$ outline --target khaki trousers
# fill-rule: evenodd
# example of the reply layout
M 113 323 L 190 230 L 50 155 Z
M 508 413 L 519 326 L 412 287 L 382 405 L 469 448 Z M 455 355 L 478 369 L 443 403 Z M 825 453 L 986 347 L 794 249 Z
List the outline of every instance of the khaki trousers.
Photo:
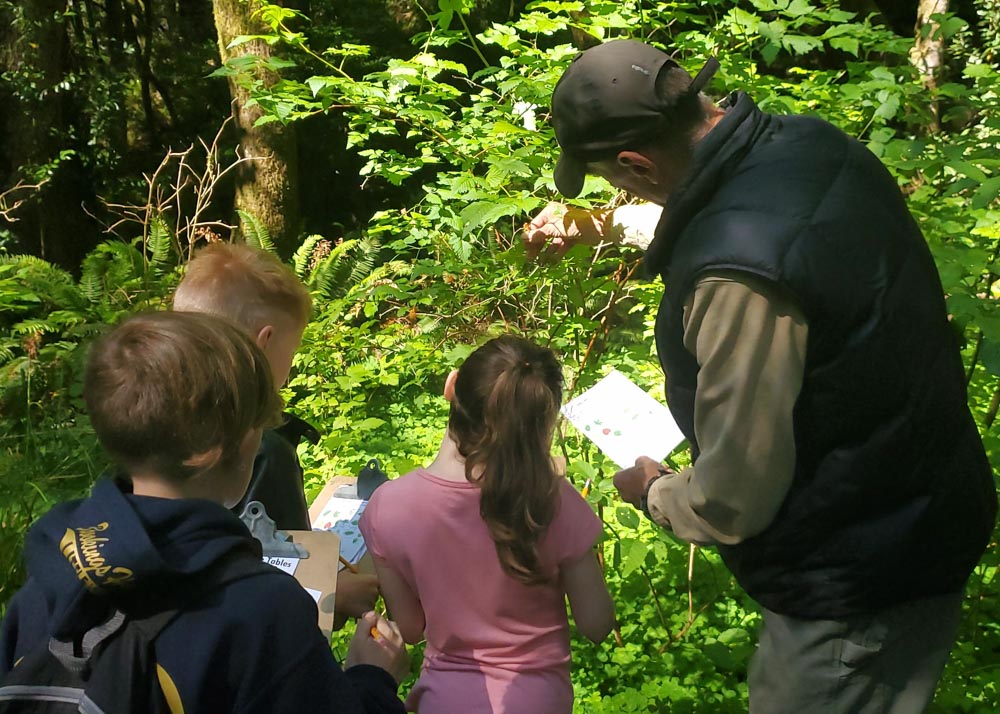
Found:
M 963 592 L 908 602 L 876 613 L 856 616 L 843 620 L 802 620 L 763 610 L 764 620 L 757 651 L 750 664 L 749 683 L 750 714 L 921 714 L 930 703 L 955 638 L 960 618 Z

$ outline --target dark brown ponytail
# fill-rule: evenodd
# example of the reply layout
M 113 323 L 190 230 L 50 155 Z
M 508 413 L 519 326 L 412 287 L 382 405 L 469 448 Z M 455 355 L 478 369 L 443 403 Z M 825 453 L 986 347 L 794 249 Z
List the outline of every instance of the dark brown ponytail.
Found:
M 494 540 L 501 565 L 508 574 L 528 585 L 546 581 L 538 558 L 537 544 L 555 515 L 558 484 L 550 453 L 552 436 L 561 402 L 562 390 L 561 369 L 552 351 L 518 337 L 502 336 L 487 343 L 474 352 L 459 369 L 449 423 L 451 433 L 465 462 L 465 477 L 481 487 L 480 512 Z

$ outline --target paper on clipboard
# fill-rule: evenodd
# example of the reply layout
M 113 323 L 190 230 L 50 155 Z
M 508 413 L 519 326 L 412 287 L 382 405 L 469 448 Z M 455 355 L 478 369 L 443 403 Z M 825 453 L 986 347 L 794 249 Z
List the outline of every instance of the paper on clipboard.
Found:
M 350 563 L 355 564 L 364 556 L 367 551 L 358 523 L 368 501 L 333 496 L 326 501 L 319 512 L 312 520 L 313 529 L 319 531 L 326 531 L 336 533 L 340 539 L 340 555 Z
M 647 456 L 658 461 L 669 455 L 685 438 L 667 408 L 617 370 L 612 370 L 609 374 L 583 393 L 563 406 L 561 412 L 571 423 L 594 443 L 607 456 L 621 468 L 632 467 L 639 456 Z
M 302 545 L 310 556 L 306 558 L 296 558 L 284 556 L 272 557 L 264 556 L 264 560 L 292 575 L 299 583 L 316 601 L 319 615 L 318 624 L 324 635 L 329 638 L 333 629 L 334 613 L 337 580 L 339 568 L 340 540 L 336 533 L 329 532 L 292 530 L 285 531 L 292 541 Z
M 240 517 L 252 537 L 259 541 L 263 561 L 292 576 L 317 603 L 319 628 L 329 638 L 333 628 L 336 589 L 339 570 L 340 538 L 336 533 L 298 530 L 283 531 L 276 528 L 275 522 L 268 516 L 263 502 L 254 500 L 248 503 Z

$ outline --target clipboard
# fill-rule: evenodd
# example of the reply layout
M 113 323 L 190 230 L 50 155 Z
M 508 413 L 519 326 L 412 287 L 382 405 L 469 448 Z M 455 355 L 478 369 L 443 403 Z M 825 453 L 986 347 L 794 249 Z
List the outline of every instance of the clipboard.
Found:
M 337 579 L 339 570 L 340 538 L 336 533 L 324 531 L 277 530 L 260 502 L 254 501 L 248 503 L 241 518 L 255 538 L 261 543 L 264 561 L 293 576 L 318 605 L 318 626 L 328 641 L 333 631 Z
M 299 559 L 291 574 L 314 599 L 318 609 L 318 626 L 328 640 L 332 633 L 335 613 L 336 589 L 339 566 L 340 538 L 336 534 L 331 532 L 291 530 L 286 532 L 292 543 L 303 545 L 310 557 Z M 267 562 L 271 562 L 271 558 L 264 557 Z
M 310 522 L 314 522 L 318 518 L 327 502 L 341 489 L 350 490 L 356 483 L 356 478 L 349 476 L 336 476 L 326 483 L 320 492 L 314 499 L 308 510 Z
M 338 496 L 348 497 L 351 492 L 356 492 L 357 477 L 349 476 L 336 476 L 326 483 L 323 488 L 313 501 L 308 510 L 310 522 L 314 523 L 320 516 L 331 497 Z M 375 575 L 374 563 L 371 554 L 366 550 L 360 559 L 354 564 L 360 573 Z M 326 531 L 313 531 L 317 532 L 328 532 Z

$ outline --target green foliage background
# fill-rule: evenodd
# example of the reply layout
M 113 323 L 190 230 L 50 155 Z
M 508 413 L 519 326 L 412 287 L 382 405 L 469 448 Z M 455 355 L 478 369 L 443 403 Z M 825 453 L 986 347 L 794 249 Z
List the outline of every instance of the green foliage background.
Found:
M 395 476 L 431 458 L 445 427 L 444 376 L 487 336 L 514 330 L 552 347 L 562 356 L 573 395 L 616 367 L 659 397 L 664 383 L 652 347 L 652 324 L 661 289 L 638 276 L 639 255 L 617 248 L 575 249 L 557 265 L 526 262 L 517 234 L 525 221 L 556 195 L 550 179 L 556 148 L 545 108 L 554 84 L 581 38 L 636 37 L 666 46 L 692 71 L 713 54 L 723 61 L 713 91 L 747 90 L 766 112 L 818 114 L 866 142 L 895 175 L 938 261 L 954 324 L 962 336 L 973 408 L 993 464 L 1000 458 L 994 421 L 1000 400 L 1000 329 L 996 261 L 1000 238 L 1000 162 L 995 149 L 1000 132 L 1000 75 L 988 56 L 968 50 L 952 80 L 928 90 L 906 57 L 913 39 L 899 37 L 874 21 L 819 0 L 753 0 L 749 2 L 533 2 L 513 21 L 473 32 L 468 0 L 439 0 L 411 54 L 373 68 L 367 45 L 321 45 L 308 20 L 290 9 L 261 4 L 283 79 L 269 88 L 254 82 L 250 60 L 221 69 L 251 86 L 267 122 L 291 123 L 335 114 L 350 125 L 347 148 L 364 158 L 362 173 L 370 184 L 409 187 L 415 199 L 404 206 L 384 206 L 356 236 L 306 236 L 291 262 L 314 294 L 317 307 L 285 393 L 289 407 L 326 434 L 319 445 L 300 450 L 311 498 L 332 475 L 356 472 L 373 455 Z M 85 339 L 132 310 L 161 307 L 183 267 L 167 215 L 150 220 L 134 242 L 108 241 L 88 256 L 78 278 L 38 259 L 5 255 L 0 261 L 0 394 L 2 411 L 0 596 L 5 600 L 20 582 L 19 541 L 26 526 L 57 499 L 81 493 L 106 464 L 96 448 L 80 404 L 80 369 Z M 595 479 L 590 499 L 607 526 L 603 554 L 621 628 L 600 647 L 574 638 L 574 680 L 578 712 L 734 712 L 746 710 L 745 673 L 760 615 L 710 548 L 691 551 L 617 501 L 610 480 L 616 467 L 565 424 L 556 443 L 575 482 Z M 937 711 L 994 711 L 1000 708 L 1000 613 L 996 538 L 969 583 L 966 620 L 934 705 Z M 600 207 L 623 200 L 599 179 L 589 179 L 578 204 Z M 942 15 L 939 31 L 960 48 L 966 22 Z M 244 233 L 267 248 L 267 231 L 244 214 Z M 935 110 L 943 131 L 927 132 Z

